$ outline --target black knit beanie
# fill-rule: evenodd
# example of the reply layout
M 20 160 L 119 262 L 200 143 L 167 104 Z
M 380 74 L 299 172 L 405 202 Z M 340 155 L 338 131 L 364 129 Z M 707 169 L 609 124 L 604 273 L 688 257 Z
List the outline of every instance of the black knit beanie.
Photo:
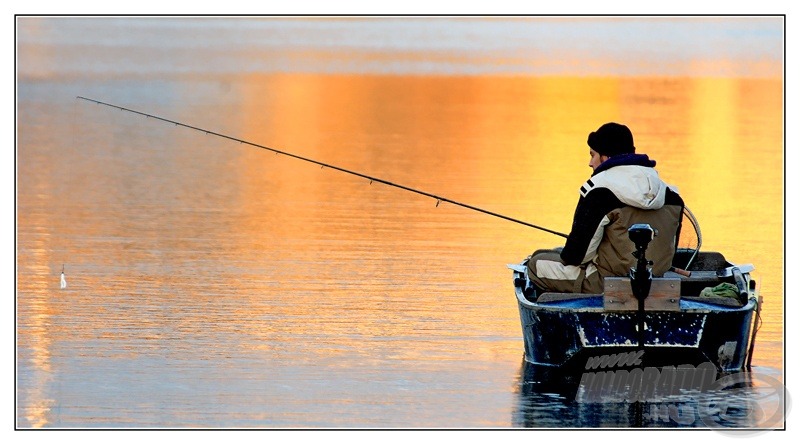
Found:
M 596 131 L 589 134 L 587 142 L 590 147 L 596 152 L 609 157 L 626 153 L 635 153 L 635 148 L 632 134 L 627 126 L 620 124 L 611 122 L 603 125 Z

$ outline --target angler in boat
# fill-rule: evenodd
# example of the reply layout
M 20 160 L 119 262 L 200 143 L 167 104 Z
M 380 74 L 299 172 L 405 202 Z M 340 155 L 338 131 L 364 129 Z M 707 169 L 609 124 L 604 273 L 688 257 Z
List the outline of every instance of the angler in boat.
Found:
M 670 269 L 677 248 L 684 204 L 676 189 L 663 181 L 654 168 L 657 163 L 645 154 L 636 154 L 632 133 L 627 126 L 610 121 L 588 135 L 590 160 L 589 165 L 593 170 L 591 178 L 582 185 L 571 229 L 563 249 L 555 250 L 539 250 L 532 255 L 528 263 L 528 276 L 540 293 L 545 291 L 587 293 L 602 293 L 603 279 L 610 276 L 626 276 L 635 259 L 631 256 L 633 246 L 626 233 L 632 224 L 649 224 L 656 232 L 648 251 L 653 263 L 653 274 L 661 276 Z
M 622 124 L 608 123 L 589 135 L 591 177 L 581 188 L 572 228 L 562 249 L 537 251 L 520 264 L 511 265 L 522 326 L 526 363 L 561 369 L 586 369 L 598 357 L 637 355 L 648 366 L 675 366 L 712 364 L 719 372 L 731 372 L 750 367 L 761 305 L 750 273 L 752 266 L 734 266 L 718 252 L 699 252 L 701 237 L 698 224 L 675 189 L 661 180 L 654 168 L 656 163 L 646 156 L 636 154 L 631 131 Z M 696 245 L 690 248 L 680 247 L 681 228 L 696 236 Z

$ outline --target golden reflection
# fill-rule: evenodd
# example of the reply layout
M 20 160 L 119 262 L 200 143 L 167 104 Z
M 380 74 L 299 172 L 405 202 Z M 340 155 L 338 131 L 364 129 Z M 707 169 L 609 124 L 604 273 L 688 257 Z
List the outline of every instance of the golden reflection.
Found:
M 59 253 L 61 242 L 53 233 L 54 227 L 58 225 L 58 215 L 40 210 L 47 207 L 59 209 L 53 162 L 40 162 L 44 157 L 33 148 L 43 143 L 41 133 L 22 125 L 19 131 L 19 145 L 26 147 L 21 150 L 19 186 L 24 193 L 18 195 L 17 236 L 20 247 L 17 252 L 17 285 L 16 294 L 17 334 L 16 341 L 19 354 L 16 362 L 18 377 L 17 398 L 27 402 L 19 406 L 18 426 L 38 428 L 46 426 L 51 422 L 52 416 L 51 410 L 56 402 L 52 391 L 57 371 L 53 364 L 53 346 L 58 340 L 58 333 L 53 321 L 62 313 L 60 305 L 56 300 L 58 292 L 57 270 L 61 268 Z M 35 166 L 38 174 L 35 180 L 29 174 L 29 166 Z M 63 126 L 55 125 L 54 131 L 63 130 Z M 24 380 L 26 385 L 18 384 Z
M 59 312 L 49 301 L 55 292 L 54 283 L 48 283 L 45 277 L 53 277 L 53 272 L 47 265 L 52 263 L 51 252 L 48 248 L 52 239 L 43 233 L 41 237 L 36 237 L 34 246 L 21 259 L 24 266 L 23 276 L 40 278 L 20 280 L 17 302 L 18 326 L 17 347 L 26 350 L 24 366 L 31 368 L 31 373 L 23 376 L 30 381 L 23 387 L 18 387 L 18 396 L 30 402 L 22 406 L 22 416 L 31 428 L 41 428 L 49 423 L 51 415 L 50 411 L 55 402 L 51 389 L 54 380 L 51 353 L 53 342 L 52 318 Z M 45 221 L 36 221 L 26 218 L 20 218 L 20 224 L 29 227 L 46 225 Z
M 663 177 L 678 186 L 703 225 L 705 245 L 743 262 L 755 262 L 765 274 L 771 300 L 782 299 L 780 248 L 770 254 L 736 249 L 753 229 L 778 246 L 782 245 L 781 221 L 772 219 L 754 228 L 741 229 L 743 201 L 757 200 L 772 213 L 781 208 L 781 178 L 770 177 L 760 182 L 770 189 L 770 196 L 741 196 L 747 152 L 740 139 L 741 116 L 735 111 L 755 96 L 779 94 L 779 83 L 736 79 L 520 78 L 409 76 L 299 76 L 254 76 L 241 93 L 246 98 L 244 130 L 252 141 L 278 141 L 278 148 L 483 207 L 562 231 L 567 231 L 579 186 L 589 175 L 586 134 L 607 121 L 623 121 L 633 128 L 640 150 L 657 160 Z M 245 226 L 249 242 L 264 244 L 275 242 L 274 229 L 291 239 L 307 239 L 308 246 L 293 246 L 319 256 L 322 264 L 297 274 L 297 278 L 314 277 L 322 287 L 324 299 L 347 300 L 355 290 L 344 283 L 369 285 L 360 261 L 336 261 L 353 253 L 353 243 L 373 245 L 382 253 L 366 260 L 369 274 L 416 274 L 413 263 L 424 258 L 430 268 L 443 268 L 452 249 L 476 249 L 485 264 L 514 261 L 537 247 L 557 245 L 563 240 L 454 209 L 439 209 L 423 198 L 391 190 L 293 160 L 276 160 L 268 155 L 248 152 L 239 159 L 241 200 L 246 205 L 263 202 L 264 186 L 281 188 L 281 198 L 295 204 L 293 215 L 274 215 L 275 221 Z M 447 312 L 435 301 L 426 313 L 404 313 L 404 307 L 358 308 L 360 323 L 316 327 L 325 338 L 335 342 L 334 330 L 343 328 L 367 338 L 404 336 L 425 329 L 425 315 L 479 332 L 499 328 L 508 333 L 516 332 L 515 308 L 507 286 L 496 285 L 507 290 L 509 304 L 500 308 L 505 325 L 498 327 L 494 318 L 463 319 L 463 314 Z M 502 268 L 478 267 L 469 269 L 468 279 L 481 283 L 505 283 L 508 277 Z M 771 169 L 782 159 L 780 140 L 772 138 L 760 141 Z M 779 123 L 780 106 L 768 101 L 752 112 Z M 410 360 L 429 353 L 424 348 L 404 350 Z M 348 310 L 333 308 L 332 318 L 348 318 Z M 287 93 L 263 98 L 270 87 Z M 506 247 L 494 251 L 487 246 L 502 241 Z M 759 238 L 754 236 L 743 245 L 753 245 Z M 779 134 L 779 127 L 764 133 Z M 435 275 L 446 281 L 446 272 Z
M 688 136 L 687 164 L 694 166 L 692 177 L 687 180 L 684 188 L 691 190 L 700 190 L 711 187 L 715 184 L 734 184 L 738 182 L 737 178 L 742 175 L 741 166 L 742 159 L 746 159 L 747 154 L 740 152 L 734 136 L 736 132 L 735 111 L 737 107 L 736 79 L 697 79 L 690 83 L 690 97 L 694 97 L 687 110 L 689 116 L 687 122 L 690 126 L 687 130 Z M 692 203 L 695 212 L 701 221 L 712 215 L 724 217 L 731 209 L 724 208 L 728 204 L 713 194 L 706 193 L 697 195 Z M 719 234 L 722 239 L 736 237 L 737 233 L 732 233 L 724 226 L 716 229 L 728 232 Z

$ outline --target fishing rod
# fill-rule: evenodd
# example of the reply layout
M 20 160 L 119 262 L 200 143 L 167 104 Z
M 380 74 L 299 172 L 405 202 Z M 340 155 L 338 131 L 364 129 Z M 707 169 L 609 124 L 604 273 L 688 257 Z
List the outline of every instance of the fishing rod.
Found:
M 161 117 L 93 99 L 77 95 L 78 99 L 128 112 L 155 119 L 200 132 L 270 151 L 275 153 L 318 165 L 323 168 L 328 168 L 369 180 L 371 184 L 375 182 L 390 186 L 435 199 L 437 207 L 444 202 L 496 217 L 519 224 L 566 238 L 566 234 L 503 215 L 444 197 L 409 187 L 386 180 L 325 163 L 287 152 L 241 139 Z

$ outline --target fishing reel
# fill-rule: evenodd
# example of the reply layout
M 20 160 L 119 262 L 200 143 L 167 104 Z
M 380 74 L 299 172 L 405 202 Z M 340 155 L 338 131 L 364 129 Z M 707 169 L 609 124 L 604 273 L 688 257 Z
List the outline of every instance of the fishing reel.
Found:
M 654 263 L 646 259 L 646 250 L 649 244 L 657 234 L 656 230 L 652 228 L 649 224 L 634 224 L 627 229 L 630 240 L 634 243 L 636 250 L 633 255 L 637 260 L 636 266 L 630 269 L 630 275 L 632 291 L 635 297 L 641 302 L 648 296 L 652 281 L 652 271 L 650 267 Z

